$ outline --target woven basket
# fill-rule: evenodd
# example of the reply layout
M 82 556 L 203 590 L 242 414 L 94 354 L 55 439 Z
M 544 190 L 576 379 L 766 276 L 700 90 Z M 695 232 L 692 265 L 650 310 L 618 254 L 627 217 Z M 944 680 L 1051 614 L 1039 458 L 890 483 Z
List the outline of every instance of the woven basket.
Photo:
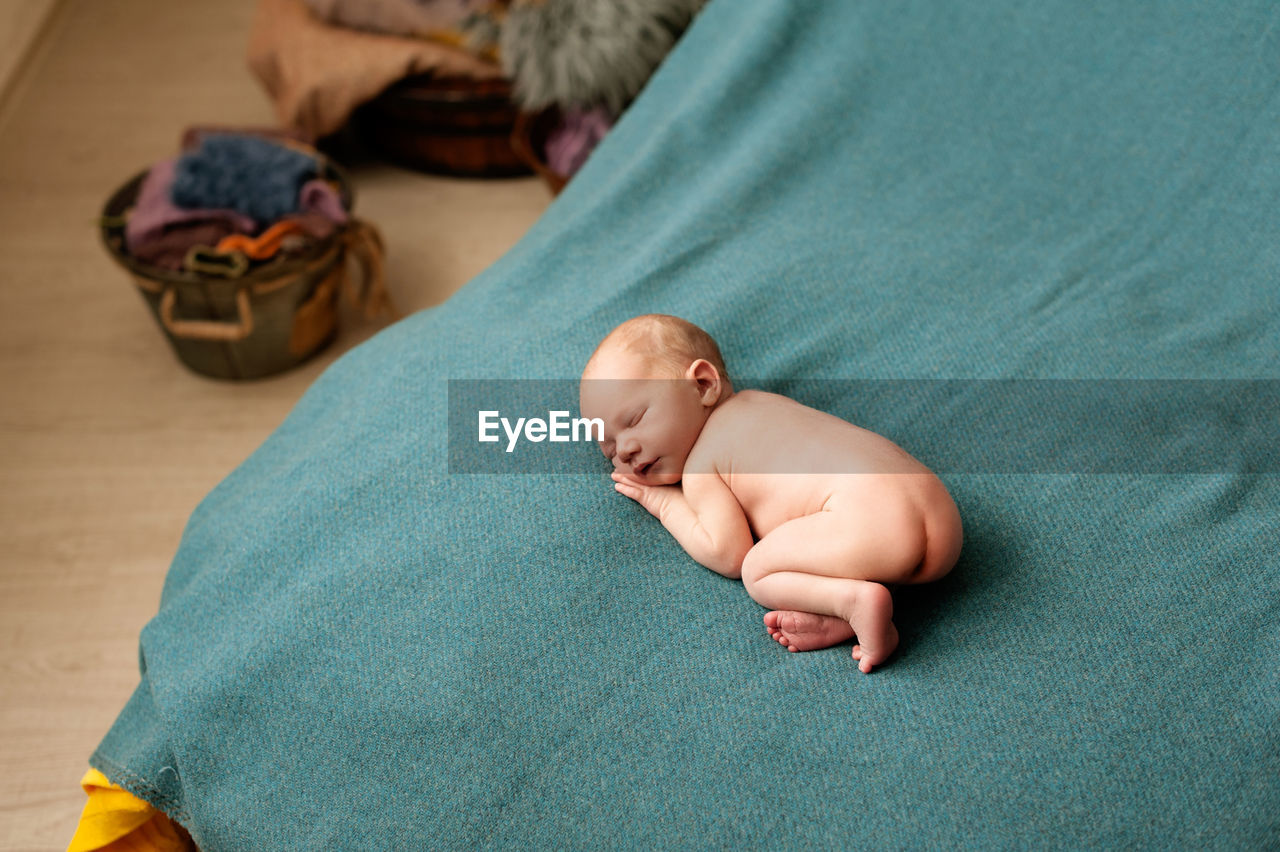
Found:
M 367 318 L 385 312 L 395 316 L 382 282 L 382 241 L 375 227 L 356 219 L 304 253 L 275 260 L 236 278 L 165 269 L 143 263 L 126 253 L 124 233 L 125 213 L 133 206 L 147 171 L 142 172 L 118 189 L 105 203 L 100 227 L 102 240 L 111 256 L 128 272 L 170 342 L 179 360 L 196 373 L 222 379 L 245 380 L 273 375 L 300 364 L 326 347 L 336 337 L 339 294 L 345 290 L 352 302 L 363 307 Z M 325 177 L 337 180 L 345 206 L 351 210 L 352 192 L 346 177 L 332 161 L 324 160 Z M 358 283 L 347 276 L 348 252 L 358 260 L 363 279 Z

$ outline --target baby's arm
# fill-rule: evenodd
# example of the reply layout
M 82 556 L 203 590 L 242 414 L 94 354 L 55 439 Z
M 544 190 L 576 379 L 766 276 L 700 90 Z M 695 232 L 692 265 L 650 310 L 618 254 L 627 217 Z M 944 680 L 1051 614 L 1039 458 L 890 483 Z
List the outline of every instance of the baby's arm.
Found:
M 681 485 L 654 486 L 642 484 L 630 476 L 614 472 L 615 489 L 640 503 L 659 520 L 691 557 L 709 569 L 732 579 L 740 578 L 742 561 L 754 542 L 746 517 L 733 494 L 716 473 L 686 474 Z

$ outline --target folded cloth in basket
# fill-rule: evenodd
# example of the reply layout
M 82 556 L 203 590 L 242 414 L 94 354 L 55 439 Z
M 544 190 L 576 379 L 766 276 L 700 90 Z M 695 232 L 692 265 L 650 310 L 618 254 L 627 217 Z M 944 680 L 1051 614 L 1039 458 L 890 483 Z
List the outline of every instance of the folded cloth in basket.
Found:
M 173 203 L 171 196 L 178 158 L 168 158 L 155 164 L 143 180 L 136 201 L 125 225 L 125 241 L 128 252 L 140 260 L 163 268 L 180 269 L 187 251 L 192 245 L 201 244 L 214 245 L 220 238 L 237 233 L 253 234 L 259 226 L 254 219 L 233 209 L 186 209 Z
M 303 187 L 319 173 L 320 165 L 316 156 L 300 147 L 291 147 L 254 136 L 219 134 L 205 137 L 196 151 L 182 155 L 177 162 L 171 193 L 173 203 L 184 208 L 229 208 L 261 222 L 273 222 L 298 211 Z

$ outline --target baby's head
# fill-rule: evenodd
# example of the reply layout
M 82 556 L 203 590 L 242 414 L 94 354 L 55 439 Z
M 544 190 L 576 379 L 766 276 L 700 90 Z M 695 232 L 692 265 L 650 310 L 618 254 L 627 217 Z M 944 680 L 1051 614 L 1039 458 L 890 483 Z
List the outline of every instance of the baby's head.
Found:
M 716 342 L 701 328 L 674 316 L 653 314 L 636 317 L 621 324 L 602 340 L 585 367 L 579 392 L 582 416 L 604 420 L 604 438 L 600 448 L 618 470 L 635 476 L 648 484 L 673 484 L 681 479 L 686 459 L 712 411 L 734 392 Z

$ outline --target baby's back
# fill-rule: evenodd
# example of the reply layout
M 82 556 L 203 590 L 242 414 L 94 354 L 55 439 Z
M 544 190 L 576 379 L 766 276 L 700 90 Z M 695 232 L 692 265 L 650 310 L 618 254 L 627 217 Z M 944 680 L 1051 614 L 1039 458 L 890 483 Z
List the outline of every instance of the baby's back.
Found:
M 929 515 L 941 512 L 953 515 L 956 509 L 944 487 L 926 467 L 889 439 L 777 394 L 747 390 L 735 394 L 718 407 L 707 422 L 689 459 L 687 470 L 714 468 L 734 494 L 758 538 L 784 522 L 834 507 L 855 507 L 874 500 L 879 507 L 896 504 L 903 514 L 927 521 Z

